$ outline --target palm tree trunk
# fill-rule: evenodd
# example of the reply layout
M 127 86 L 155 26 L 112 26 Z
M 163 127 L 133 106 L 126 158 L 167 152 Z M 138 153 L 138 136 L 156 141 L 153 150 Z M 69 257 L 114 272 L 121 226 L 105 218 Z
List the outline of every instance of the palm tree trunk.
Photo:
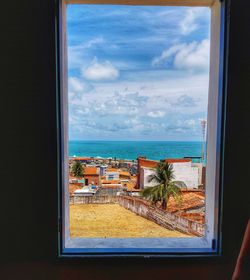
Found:
M 164 200 L 163 198 L 162 205 L 162 209 L 165 210 L 167 209 L 167 202 L 166 197 Z

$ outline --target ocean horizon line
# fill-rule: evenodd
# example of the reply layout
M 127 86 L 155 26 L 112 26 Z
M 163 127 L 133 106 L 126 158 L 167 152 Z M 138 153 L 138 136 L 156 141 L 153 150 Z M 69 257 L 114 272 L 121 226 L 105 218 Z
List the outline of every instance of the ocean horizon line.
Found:
M 110 141 L 96 140 L 70 140 L 68 143 L 69 148 L 68 152 L 70 156 L 76 155 L 77 156 L 95 157 L 97 156 L 105 158 L 110 157 L 115 158 L 113 157 L 124 159 L 135 159 L 139 156 L 145 156 L 150 159 L 178 158 L 186 157 L 199 156 L 202 154 L 202 141 L 135 141 L 129 141 L 125 140 L 121 141 L 114 140 Z

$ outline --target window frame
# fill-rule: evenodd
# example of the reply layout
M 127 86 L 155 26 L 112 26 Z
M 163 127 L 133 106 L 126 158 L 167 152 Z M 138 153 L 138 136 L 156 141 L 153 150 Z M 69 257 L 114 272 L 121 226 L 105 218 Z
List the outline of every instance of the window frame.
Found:
M 222 235 L 221 230 L 222 226 L 223 168 L 224 146 L 225 110 L 226 105 L 227 65 L 227 46 L 228 36 L 227 32 L 229 23 L 228 17 L 226 16 L 227 6 L 227 1 L 201 0 L 137 0 L 133 1 L 125 0 L 58 0 L 56 4 L 56 55 L 57 77 L 57 144 L 58 194 L 58 232 L 57 236 L 58 254 L 58 258 L 71 257 L 77 258 L 88 257 L 147 257 L 171 257 L 218 257 L 222 256 Z M 212 114 L 218 114 L 216 118 L 217 128 L 214 129 L 208 126 L 208 136 L 210 128 L 215 133 L 213 145 L 214 152 L 212 160 L 216 163 L 212 171 L 214 182 L 214 187 L 212 195 L 216 196 L 212 210 L 214 212 L 212 223 L 215 227 L 214 231 L 217 237 L 216 242 L 212 241 L 212 250 L 195 250 L 196 248 L 179 251 L 179 248 L 162 252 L 160 250 L 156 251 L 151 249 L 140 252 L 137 249 L 122 253 L 112 249 L 107 249 L 106 252 L 94 252 L 84 249 L 77 248 L 68 250 L 64 248 L 65 241 L 68 237 L 65 229 L 69 222 L 69 217 L 65 208 L 68 202 L 67 190 L 68 186 L 68 153 L 68 136 L 67 132 L 68 122 L 67 94 L 68 90 L 67 83 L 67 44 L 66 21 L 66 4 L 97 4 L 150 5 L 183 6 L 201 6 L 220 5 L 220 7 L 213 10 L 211 14 L 211 50 L 213 43 L 218 44 L 218 39 L 221 46 L 215 48 L 217 52 L 212 54 L 214 58 L 209 60 L 216 65 L 210 66 L 209 83 L 209 100 L 211 97 L 211 90 L 216 92 L 212 97 L 216 99 L 216 110 L 213 112 L 213 106 L 208 109 L 208 117 Z M 213 21 L 212 16 L 213 11 L 217 12 L 220 11 L 220 23 Z M 217 75 L 211 74 L 213 69 L 217 69 Z M 212 86 L 217 83 L 217 86 Z

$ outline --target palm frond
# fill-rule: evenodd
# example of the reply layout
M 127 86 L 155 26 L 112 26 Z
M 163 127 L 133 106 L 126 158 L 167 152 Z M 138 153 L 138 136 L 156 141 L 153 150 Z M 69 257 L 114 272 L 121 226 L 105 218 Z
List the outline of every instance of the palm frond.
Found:
M 157 186 L 145 188 L 142 192 L 142 196 L 149 199 L 153 201 L 153 202 L 162 201 L 163 197 L 163 185 L 157 185 Z
M 156 168 L 155 174 L 150 175 L 148 178 L 149 183 L 154 181 L 158 183 L 156 186 L 150 187 L 147 188 L 142 191 L 142 196 L 150 200 L 154 203 L 157 203 L 159 200 L 162 204 L 162 209 L 166 209 L 168 201 L 170 196 L 173 196 L 176 201 L 181 199 L 181 188 L 180 188 L 178 183 L 173 181 L 174 177 L 173 170 L 173 165 L 162 161 L 163 162 L 159 162 Z
M 152 174 L 148 176 L 148 181 L 149 183 L 154 181 L 158 183 L 162 182 L 161 181 L 161 179 L 158 175 L 157 177 L 157 174 Z
M 169 184 L 168 191 L 170 196 L 174 196 L 173 197 L 175 200 L 176 201 L 180 203 L 182 202 L 181 190 L 179 186 L 174 183 L 176 182 L 172 182 Z

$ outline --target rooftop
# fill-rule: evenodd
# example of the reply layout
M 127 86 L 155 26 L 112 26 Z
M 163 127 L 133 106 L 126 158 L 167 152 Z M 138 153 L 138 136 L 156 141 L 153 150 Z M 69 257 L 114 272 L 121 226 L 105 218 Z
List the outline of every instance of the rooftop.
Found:
M 119 184 L 122 182 L 119 180 L 101 180 L 101 183 L 104 184 Z
M 144 158 L 138 158 L 138 162 L 142 168 L 143 167 L 156 168 L 156 167 L 159 162 L 160 161 L 154 160 L 152 160 Z M 171 163 L 185 163 L 190 162 L 193 160 L 189 158 L 168 158 L 163 160 L 166 162 Z
M 203 193 L 202 192 L 184 191 L 186 192 L 182 192 L 181 200 L 179 201 L 176 200 L 172 197 L 171 196 L 168 202 L 168 206 L 167 209 L 169 212 L 184 211 L 194 208 L 202 207 L 205 206 L 205 198 Z
M 80 160 L 91 160 L 94 158 L 84 157 L 71 157 L 70 160 L 77 160 L 75 161 Z
M 189 158 L 183 158 L 177 159 L 179 158 L 175 159 L 174 158 L 170 158 L 163 160 L 169 163 L 179 163 L 190 162 L 193 161 Z
M 138 163 L 141 167 L 145 167 L 156 168 L 156 167 L 158 163 L 158 161 L 145 159 L 144 158 L 140 158 L 138 159 Z
M 95 167 L 85 167 L 84 170 L 84 175 L 98 175 L 97 168 Z
M 110 167 L 108 168 L 107 168 L 106 172 L 119 172 L 119 169 L 118 168 L 114 168 Z
M 127 171 L 121 171 L 119 172 L 120 176 L 129 176 L 130 178 L 131 174 Z

